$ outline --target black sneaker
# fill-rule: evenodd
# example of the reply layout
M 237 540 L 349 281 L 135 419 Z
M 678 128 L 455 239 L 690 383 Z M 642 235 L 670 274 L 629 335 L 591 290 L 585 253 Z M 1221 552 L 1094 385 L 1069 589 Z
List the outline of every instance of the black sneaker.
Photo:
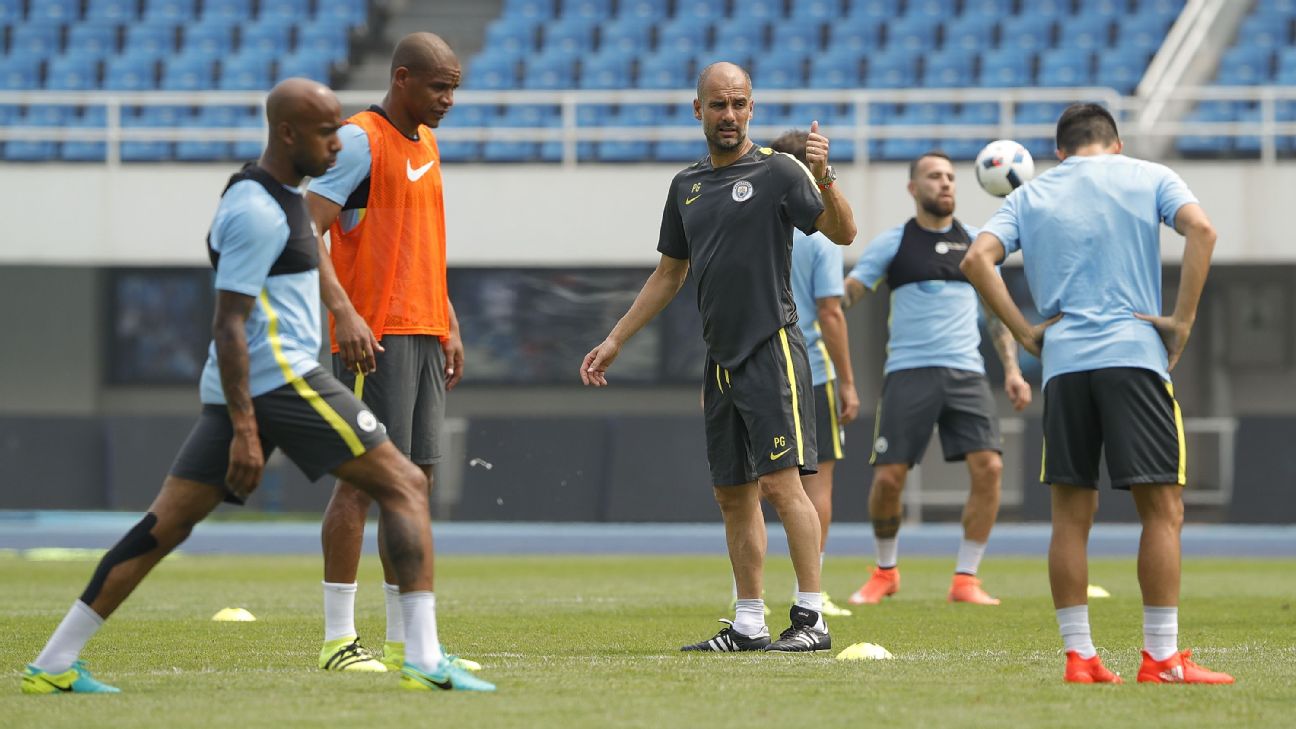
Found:
M 713 637 L 705 641 L 698 643 L 681 647 L 680 651 L 727 652 L 760 651 L 767 648 L 770 644 L 770 634 L 767 627 L 763 627 L 759 633 L 749 636 L 743 634 L 735 630 L 733 626 L 733 621 L 725 619 L 720 619 L 726 626 Z
M 793 606 L 790 611 L 791 626 L 780 634 L 780 638 L 763 649 L 768 652 L 809 652 L 826 651 L 831 648 L 831 640 L 827 630 L 820 630 L 815 627 L 819 623 L 820 616 L 818 612 L 797 606 Z

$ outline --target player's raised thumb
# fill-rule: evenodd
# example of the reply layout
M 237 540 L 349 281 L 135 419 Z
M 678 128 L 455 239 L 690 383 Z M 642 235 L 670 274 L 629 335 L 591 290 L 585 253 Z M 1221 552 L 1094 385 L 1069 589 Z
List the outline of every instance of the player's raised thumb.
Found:
M 811 122 L 809 133 L 813 134 L 817 134 L 819 125 L 817 119 Z

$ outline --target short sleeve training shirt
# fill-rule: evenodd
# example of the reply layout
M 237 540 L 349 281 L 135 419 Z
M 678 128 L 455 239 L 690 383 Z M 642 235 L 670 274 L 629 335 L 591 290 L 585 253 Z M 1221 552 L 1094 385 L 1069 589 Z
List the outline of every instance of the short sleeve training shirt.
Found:
M 825 206 L 808 170 L 794 158 L 766 147 L 755 147 L 732 164 L 716 169 L 708 156 L 680 172 L 673 178 L 663 214 L 658 251 L 669 257 L 688 260 L 698 286 L 698 305 L 703 319 L 703 336 L 712 359 L 726 368 L 734 368 L 777 331 L 798 320 L 790 283 L 793 227 L 811 235 Z

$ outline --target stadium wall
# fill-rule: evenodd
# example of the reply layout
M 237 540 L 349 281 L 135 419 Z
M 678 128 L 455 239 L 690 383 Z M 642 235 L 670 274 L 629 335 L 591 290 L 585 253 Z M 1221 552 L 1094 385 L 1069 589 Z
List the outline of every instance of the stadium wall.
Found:
M 470 266 L 653 265 L 663 194 L 676 167 L 657 165 L 580 166 L 572 169 L 546 165 L 451 165 L 445 169 L 450 262 Z M 0 177 L 0 207 L 8 229 L 0 254 L 0 264 L 113 265 L 202 265 L 206 259 L 202 242 L 231 165 L 127 165 L 114 170 L 102 165 L 6 164 L 6 174 Z M 1174 165 L 1205 204 L 1221 233 L 1216 258 L 1219 262 L 1247 263 L 1296 262 L 1296 252 L 1283 225 L 1273 225 L 1274 213 L 1285 209 L 1290 189 L 1296 189 L 1296 164 L 1263 165 L 1252 162 L 1181 162 Z M 912 205 L 904 189 L 905 165 L 877 164 L 866 167 L 842 165 L 843 187 L 856 206 L 862 241 L 897 223 Z M 996 200 L 975 190 L 968 166 L 964 166 L 960 216 L 971 224 L 981 223 L 995 210 Z M 1176 235 L 1166 231 L 1167 259 L 1175 260 L 1181 247 Z M 848 262 L 858 255 L 858 244 L 847 253 Z

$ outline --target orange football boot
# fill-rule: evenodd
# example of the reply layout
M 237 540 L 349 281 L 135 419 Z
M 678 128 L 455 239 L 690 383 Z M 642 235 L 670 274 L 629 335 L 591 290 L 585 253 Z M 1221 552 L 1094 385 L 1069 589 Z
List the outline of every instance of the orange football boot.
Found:
M 1103 683 L 1122 684 L 1123 681 L 1119 675 L 1107 669 L 1096 654 L 1088 659 L 1082 658 L 1077 651 L 1069 651 L 1065 653 L 1067 657 L 1064 681 L 1074 683 Z
M 963 602 L 984 605 L 1000 605 L 1000 600 L 989 595 L 980 587 L 981 583 L 975 576 L 961 573 L 955 573 L 947 597 L 948 602 Z
M 1196 664 L 1190 660 L 1191 650 L 1184 650 L 1173 655 L 1163 661 L 1156 661 L 1146 651 L 1142 652 L 1142 662 L 1137 678 L 1138 683 L 1232 684 L 1236 681 L 1230 674 L 1212 671 Z
M 880 603 L 883 598 L 895 594 L 898 590 L 900 583 L 900 575 L 897 567 L 885 569 L 876 566 L 868 581 L 847 599 L 850 604 L 855 605 Z

